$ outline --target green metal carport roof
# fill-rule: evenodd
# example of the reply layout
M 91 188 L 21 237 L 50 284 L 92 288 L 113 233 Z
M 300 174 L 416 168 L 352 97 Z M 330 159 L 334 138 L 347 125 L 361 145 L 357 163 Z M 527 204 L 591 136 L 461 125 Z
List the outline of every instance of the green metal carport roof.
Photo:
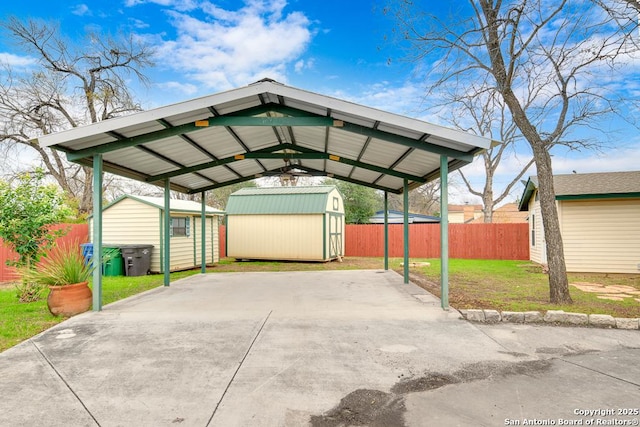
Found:
M 102 172 L 105 171 L 187 193 L 197 193 L 264 176 L 284 174 L 293 170 L 305 172 L 310 175 L 327 176 L 393 193 L 401 193 L 443 176 L 444 200 L 446 195 L 448 171 L 459 168 L 471 162 L 475 154 L 491 146 L 492 141 L 486 138 L 281 84 L 269 79 L 265 79 L 248 86 L 52 134 L 44 135 L 37 139 L 40 145 L 65 152 L 69 161 L 93 167 L 95 171 L 94 189 L 102 189 Z M 94 197 L 94 212 L 102 212 L 101 193 Z M 168 207 L 168 191 L 164 192 Z M 164 281 L 168 285 L 169 277 L 167 273 Z
M 231 194 L 225 209 L 228 215 L 277 214 L 309 214 L 326 213 L 328 194 L 337 188 L 333 186 L 320 185 L 318 186 L 296 186 L 265 188 L 243 188 Z

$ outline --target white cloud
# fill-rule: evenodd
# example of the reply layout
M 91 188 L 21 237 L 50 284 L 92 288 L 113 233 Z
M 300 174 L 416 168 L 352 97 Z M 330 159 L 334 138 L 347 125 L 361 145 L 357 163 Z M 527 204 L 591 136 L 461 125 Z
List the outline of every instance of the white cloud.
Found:
M 87 5 L 85 4 L 77 4 L 71 11 L 71 13 L 75 15 L 82 16 L 91 15 L 91 11 Z
M 299 74 L 303 72 L 304 70 L 313 69 L 315 64 L 315 63 L 314 59 L 310 59 L 306 60 L 301 59 L 295 63 L 294 67 L 294 71 Z
M 418 85 L 408 82 L 398 85 L 394 85 L 386 81 L 382 81 L 368 86 L 354 87 L 350 87 L 344 90 L 333 90 L 329 92 L 331 96 L 385 111 L 405 115 L 423 120 L 420 116 L 424 113 L 418 109 L 421 103 L 423 92 Z M 333 76 L 327 76 L 328 79 L 334 80 L 339 77 Z
M 196 94 L 198 91 L 198 87 L 194 84 L 178 82 L 172 81 L 168 81 L 170 82 L 165 82 L 155 85 L 164 90 L 170 90 L 174 92 L 178 92 L 187 96 Z
M 296 68 L 296 62 L 305 50 L 312 36 L 310 28 L 311 23 L 304 14 L 297 12 L 282 14 L 287 2 L 279 0 L 270 2 L 258 0 L 249 0 L 239 10 L 226 10 L 206 1 L 199 8 L 206 15 L 203 19 L 175 10 L 169 11 L 170 23 L 175 29 L 177 35 L 171 40 L 163 40 L 157 47 L 157 63 L 186 75 L 192 82 L 201 84 L 211 90 L 222 90 L 247 84 L 265 77 L 269 77 L 286 83 L 287 70 L 290 65 Z M 310 66 L 303 62 L 299 67 Z M 137 3 L 142 0 L 129 0 Z
M 129 21 L 134 28 L 141 29 L 149 28 L 150 26 L 148 23 L 142 20 L 134 18 L 129 18 Z
M 28 56 L 21 56 L 5 52 L 0 52 L 0 63 L 6 64 L 14 68 L 26 68 L 32 65 L 36 64 L 37 61 L 33 58 Z
M 633 147 L 609 150 L 602 153 L 595 152 L 591 152 L 586 156 L 577 156 L 571 152 L 562 155 L 558 154 L 554 154 L 552 158 L 553 174 L 566 174 L 571 173 L 575 170 L 578 173 L 607 172 L 630 171 L 635 171 L 640 170 L 638 163 L 638 159 L 640 159 L 640 144 Z
M 134 7 L 139 5 L 148 4 L 153 4 L 158 5 L 164 7 L 169 7 L 182 12 L 195 10 L 198 6 L 198 0 L 124 0 L 125 7 Z

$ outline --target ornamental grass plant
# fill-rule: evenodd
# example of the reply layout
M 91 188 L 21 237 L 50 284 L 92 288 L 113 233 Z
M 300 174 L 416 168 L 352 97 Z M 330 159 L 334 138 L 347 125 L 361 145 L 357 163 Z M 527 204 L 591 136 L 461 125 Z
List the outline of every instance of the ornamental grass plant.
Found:
M 44 286 L 62 286 L 85 282 L 89 280 L 92 274 L 93 268 L 89 263 L 86 263 L 79 246 L 77 242 L 65 242 L 52 248 L 49 252 L 35 268 L 24 272 L 24 278 L 28 281 Z

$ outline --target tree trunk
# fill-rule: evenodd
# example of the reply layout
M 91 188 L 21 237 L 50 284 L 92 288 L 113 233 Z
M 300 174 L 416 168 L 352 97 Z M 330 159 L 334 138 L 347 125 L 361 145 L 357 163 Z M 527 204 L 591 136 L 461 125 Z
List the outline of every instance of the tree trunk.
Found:
M 483 198 L 484 209 L 483 210 L 484 217 L 483 222 L 486 223 L 492 223 L 493 221 L 493 199 Z
M 91 214 L 93 207 L 93 169 L 85 166 L 82 167 L 84 174 L 84 184 L 82 188 L 82 194 L 80 195 L 79 212 L 82 214 Z
M 551 156 L 544 146 L 532 144 L 537 171 L 538 183 L 538 192 L 541 210 L 546 245 L 549 276 L 550 302 L 554 304 L 569 304 L 573 302 L 570 296 L 567 278 L 563 244 L 555 198 L 555 192 L 553 182 L 553 176 L 551 164 Z
M 487 171 L 486 180 L 482 197 L 483 201 L 483 205 L 484 223 L 493 223 L 493 213 L 495 201 L 494 202 L 493 185 L 493 171 L 489 169 L 485 166 L 485 170 Z M 485 161 L 485 165 L 490 162 Z

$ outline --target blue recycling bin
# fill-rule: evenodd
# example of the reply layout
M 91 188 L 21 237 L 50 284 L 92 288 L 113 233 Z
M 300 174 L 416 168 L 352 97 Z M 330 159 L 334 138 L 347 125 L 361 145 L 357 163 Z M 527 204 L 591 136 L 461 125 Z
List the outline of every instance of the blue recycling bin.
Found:
M 85 264 L 90 264 L 92 260 L 93 254 L 93 244 L 91 243 L 85 243 L 80 245 L 82 250 L 82 256 L 83 254 Z

